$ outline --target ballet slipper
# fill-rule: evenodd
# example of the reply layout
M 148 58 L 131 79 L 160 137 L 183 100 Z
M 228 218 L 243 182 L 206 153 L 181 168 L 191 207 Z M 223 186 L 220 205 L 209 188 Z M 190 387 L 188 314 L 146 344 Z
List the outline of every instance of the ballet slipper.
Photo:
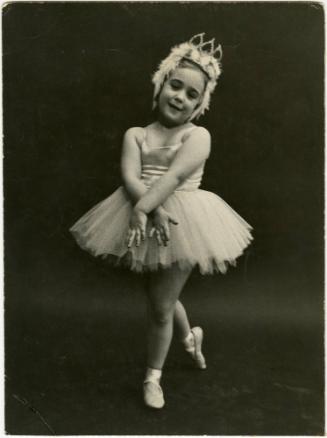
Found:
M 148 379 L 143 382 L 144 400 L 145 403 L 148 407 L 156 409 L 161 409 L 164 405 L 165 403 L 162 389 L 160 385 L 157 381 L 150 379 Z
M 196 367 L 203 370 L 206 369 L 206 362 L 201 350 L 202 346 L 203 338 L 203 331 L 201 327 L 193 327 L 190 332 L 193 336 L 193 344 L 191 345 L 187 345 L 184 341 L 184 345 L 186 345 L 186 350 L 193 360 Z

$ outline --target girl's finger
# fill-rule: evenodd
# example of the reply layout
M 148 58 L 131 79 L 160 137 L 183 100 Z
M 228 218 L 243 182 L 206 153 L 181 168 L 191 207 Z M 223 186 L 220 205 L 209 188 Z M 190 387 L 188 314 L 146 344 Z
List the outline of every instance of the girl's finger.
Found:
M 126 235 L 126 244 L 128 245 L 131 238 L 132 232 L 132 231 L 133 230 L 129 229 Z
M 130 235 L 130 230 L 128 230 L 126 234 L 125 240 L 126 244 L 127 246 L 129 241 Z
M 143 241 L 145 240 L 145 233 L 146 235 L 145 230 L 144 228 L 141 228 L 140 233 L 142 242 Z
M 140 229 L 137 229 L 135 234 L 135 238 L 136 246 L 138 247 L 140 244 L 141 236 Z
M 157 242 L 159 246 L 162 246 L 163 243 L 161 238 L 160 231 L 158 230 L 156 230 L 156 236 Z
M 129 249 L 132 245 L 135 237 L 135 230 L 129 230 L 127 244 L 127 245 Z
M 178 221 L 176 219 L 170 215 L 169 216 L 168 221 L 173 224 L 176 225 L 178 225 Z
M 171 240 L 170 239 L 170 234 L 169 225 L 167 224 L 164 225 L 164 230 L 167 241 Z
M 149 237 L 151 238 L 154 234 L 156 230 L 155 227 L 152 227 L 149 233 Z
M 168 239 L 167 238 L 164 227 L 162 227 L 164 226 L 160 227 L 160 233 L 161 239 L 165 247 L 166 246 L 167 246 Z
M 161 236 L 162 240 L 164 246 L 167 247 L 168 245 L 168 240 L 164 237 L 166 236 Z

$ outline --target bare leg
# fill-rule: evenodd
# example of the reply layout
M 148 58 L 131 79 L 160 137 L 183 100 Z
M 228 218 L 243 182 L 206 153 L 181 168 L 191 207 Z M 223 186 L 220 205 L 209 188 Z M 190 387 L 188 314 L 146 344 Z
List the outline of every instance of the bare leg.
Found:
M 179 299 L 176 303 L 175 307 L 174 316 L 174 323 L 176 328 L 177 334 L 176 332 L 177 337 L 180 341 L 184 340 L 188 334 L 189 334 L 191 329 L 185 308 L 184 307 L 180 300 Z
M 170 346 L 173 332 L 173 319 L 177 301 L 182 290 L 190 274 L 191 270 L 181 270 L 175 266 L 174 267 L 150 274 L 147 295 L 148 325 L 148 351 L 147 366 L 151 368 L 162 369 Z

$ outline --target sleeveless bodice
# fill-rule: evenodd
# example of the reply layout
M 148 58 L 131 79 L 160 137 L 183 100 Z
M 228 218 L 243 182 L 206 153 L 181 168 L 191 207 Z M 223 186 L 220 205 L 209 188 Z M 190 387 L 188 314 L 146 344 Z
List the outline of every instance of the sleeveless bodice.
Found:
M 83 215 L 70 229 L 80 247 L 95 256 L 100 257 L 117 266 L 126 266 L 136 272 L 155 272 L 174 267 L 183 270 L 190 270 L 197 265 L 201 274 L 213 274 L 215 271 L 225 273 L 229 264 L 236 266 L 236 261 L 253 238 L 251 234 L 252 227 L 220 197 L 211 192 L 199 189 L 206 157 L 205 156 L 196 170 L 165 199 L 162 205 L 178 222 L 177 226 L 170 227 L 170 240 L 167 246 L 158 244 L 157 235 L 149 236 L 138 244 L 126 245 L 126 236 L 131 227 L 131 219 L 133 215 L 133 204 L 127 189 L 122 185 L 110 196 L 99 202 Z M 140 153 L 142 178 L 148 188 L 170 169 L 179 149 L 183 146 L 184 137 L 174 138 L 182 141 L 165 147 L 151 147 L 151 141 L 144 136 L 137 145 Z M 150 221 L 147 225 L 152 226 Z
M 152 148 L 147 143 L 145 138 L 141 146 L 142 170 L 142 175 L 141 177 L 144 183 L 149 187 L 167 171 L 175 156 L 179 148 L 184 144 L 181 142 L 168 146 Z M 190 191 L 198 189 L 201 183 L 205 162 L 205 160 L 176 190 L 183 190 Z

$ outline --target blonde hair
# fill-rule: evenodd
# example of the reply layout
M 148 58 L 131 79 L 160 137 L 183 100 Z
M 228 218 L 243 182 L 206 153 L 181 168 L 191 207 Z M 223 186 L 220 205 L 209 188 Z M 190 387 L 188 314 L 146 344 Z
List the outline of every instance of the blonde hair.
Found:
M 186 61 L 200 69 L 204 74 L 206 78 L 206 84 L 201 103 L 191 115 L 190 120 L 200 117 L 205 111 L 209 109 L 211 96 L 217 84 L 217 81 L 222 72 L 221 64 L 222 50 L 220 43 L 215 49 L 214 44 L 214 39 L 206 42 L 203 41 L 204 32 L 193 37 L 187 42 L 173 47 L 170 53 L 160 64 L 157 71 L 153 74 L 152 81 L 154 85 L 153 108 L 157 106 L 158 97 L 166 80 L 172 72 L 182 65 Z M 216 52 L 219 52 L 219 58 L 215 57 Z M 203 48 L 209 45 L 209 50 Z M 197 44 L 196 39 L 200 39 Z

